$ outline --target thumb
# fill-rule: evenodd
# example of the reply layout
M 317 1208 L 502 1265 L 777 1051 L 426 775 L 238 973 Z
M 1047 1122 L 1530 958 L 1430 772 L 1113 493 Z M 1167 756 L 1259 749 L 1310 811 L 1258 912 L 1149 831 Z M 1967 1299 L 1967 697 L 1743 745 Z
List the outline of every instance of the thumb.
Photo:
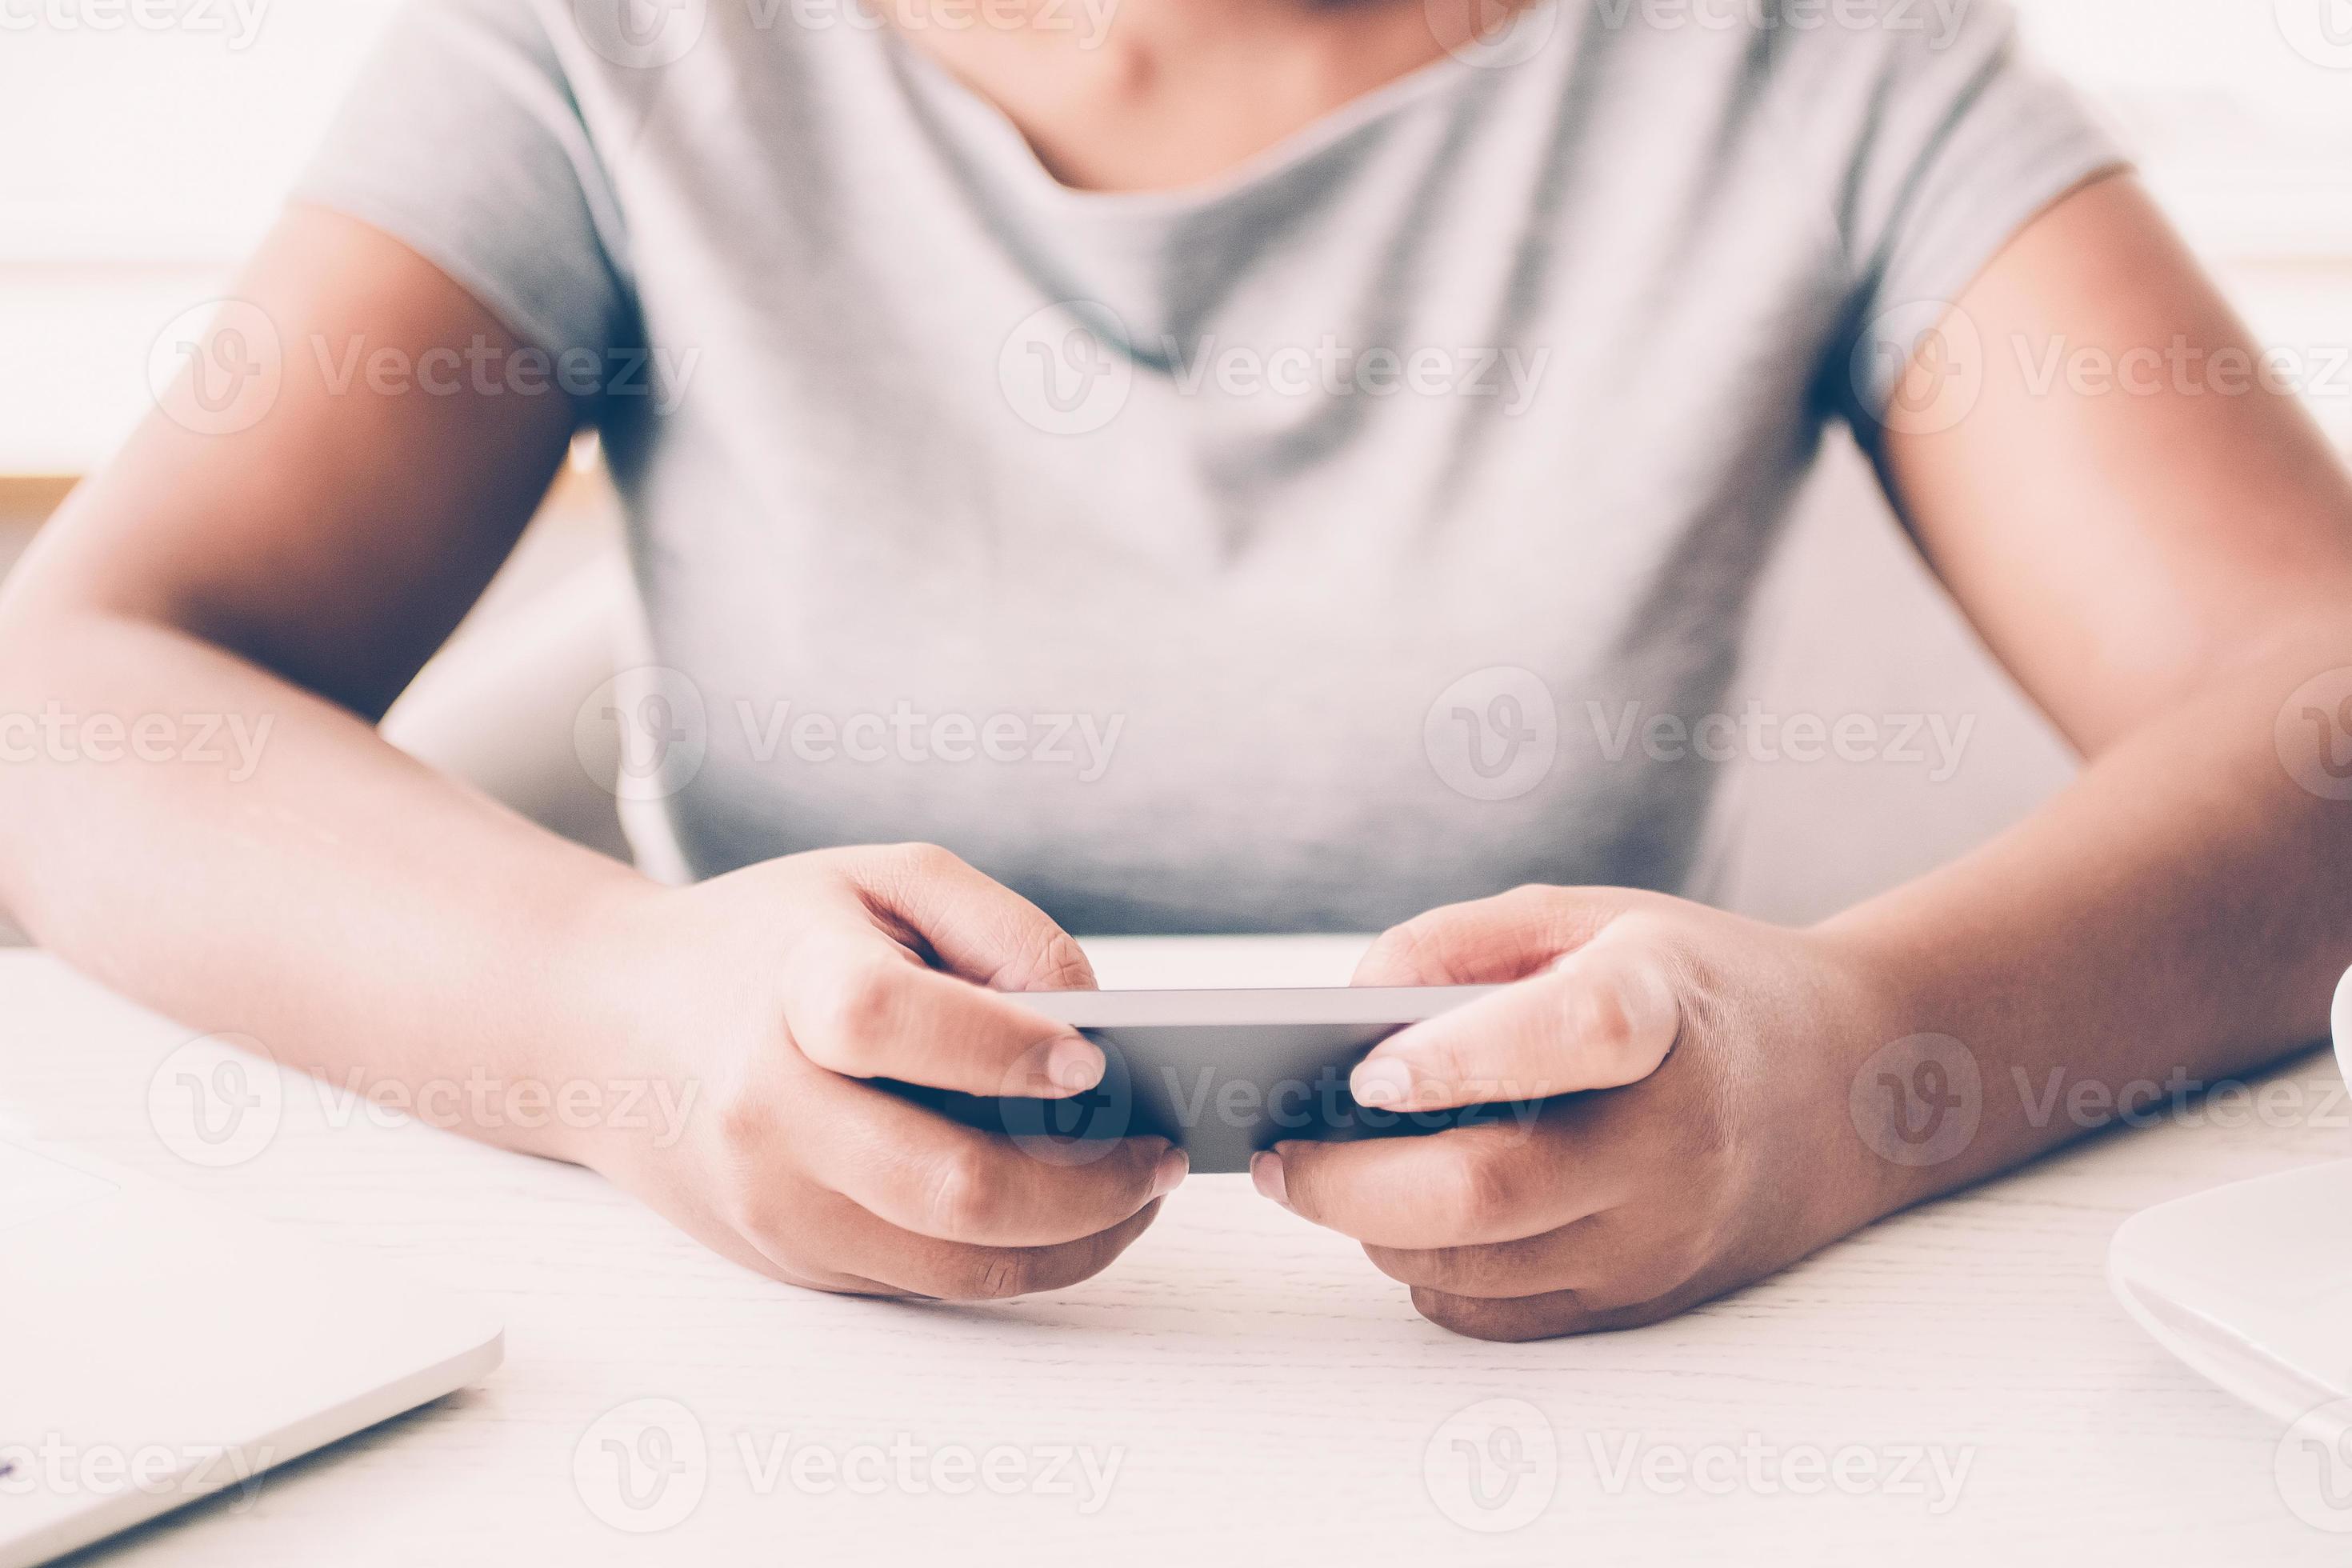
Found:
M 1528 1101 L 1634 1082 L 1654 1071 L 1675 1047 L 1683 1027 L 1683 1005 L 1673 957 L 1636 921 L 1618 923 L 1547 968 L 1474 1002 L 1401 1031 L 1380 1044 L 1352 1070 L 1350 1089 L 1360 1104 L 1402 1112 L 1506 1101 Z
M 1444 906 L 1423 913 L 1381 934 L 1360 961 L 1350 984 L 1372 986 L 1433 985 L 1509 983 L 1535 973 L 1591 940 L 1629 907 L 1633 898 L 1622 889 L 1528 886 L 1482 900 Z

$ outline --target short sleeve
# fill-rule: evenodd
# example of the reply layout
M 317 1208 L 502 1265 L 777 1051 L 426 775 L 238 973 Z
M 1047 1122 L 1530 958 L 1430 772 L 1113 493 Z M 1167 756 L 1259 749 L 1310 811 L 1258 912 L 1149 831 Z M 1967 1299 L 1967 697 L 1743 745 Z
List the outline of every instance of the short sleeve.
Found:
M 554 355 L 580 348 L 605 353 L 635 341 L 623 216 L 545 26 L 529 0 L 411 0 L 392 21 L 291 196 L 353 216 L 399 239 L 450 276 L 520 337 Z
M 1977 0 L 1958 9 L 1904 0 L 1878 0 L 1879 23 L 1860 59 L 1846 57 L 1854 133 L 1840 191 L 1838 217 L 1850 272 L 1843 332 L 1825 367 L 1832 399 L 1867 445 L 1874 445 L 1889 401 L 1922 338 L 2005 245 L 2052 203 L 2086 180 L 2127 162 L 2116 138 L 2071 86 L 2029 58 L 2020 40 L 2014 15 L 2002 0 Z M 1897 16 L 1916 18 L 1916 26 L 1898 26 Z

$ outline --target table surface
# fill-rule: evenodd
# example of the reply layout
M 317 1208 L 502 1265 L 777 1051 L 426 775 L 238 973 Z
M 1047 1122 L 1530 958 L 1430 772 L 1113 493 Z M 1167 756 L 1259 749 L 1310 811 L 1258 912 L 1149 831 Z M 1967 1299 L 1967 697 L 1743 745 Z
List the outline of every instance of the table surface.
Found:
M 2315 1053 L 2282 1070 L 2297 1119 L 2188 1117 L 2100 1136 L 2007 1179 L 1878 1225 L 1776 1278 L 1668 1323 L 1633 1332 L 1516 1346 L 1462 1340 L 1423 1321 L 1354 1247 L 1257 1199 L 1243 1177 L 1195 1177 L 1108 1273 L 1070 1292 L 982 1308 L 876 1303 L 794 1291 L 724 1263 L 582 1170 L 505 1153 L 400 1120 L 362 1114 L 289 1075 L 275 1136 L 243 1164 L 202 1170 L 174 1156 L 147 1119 L 148 1079 L 194 1032 L 121 1003 L 42 954 L 0 954 L 0 1081 L 37 1137 L 56 1140 L 488 1299 L 506 1318 L 507 1361 L 481 1384 L 277 1471 L 241 1511 L 212 1499 L 90 1552 L 89 1562 L 486 1563 L 673 1560 L 1032 1562 L 1064 1546 L 1116 1542 L 1160 1561 L 1206 1549 L 1265 1556 L 1305 1545 L 1374 1562 L 1850 1562 L 1899 1549 L 1909 1561 L 2073 1561 L 2088 1546 L 2124 1564 L 2344 1562 L 2347 1543 L 2294 1517 L 2274 1479 L 2281 1427 L 2179 1365 L 2129 1324 L 2104 1282 L 2106 1242 L 2126 1215 L 2173 1195 L 2352 1152 L 2334 1064 Z M 1107 984 L 1320 983 L 1345 977 L 1351 943 L 1317 941 L 1098 946 Z

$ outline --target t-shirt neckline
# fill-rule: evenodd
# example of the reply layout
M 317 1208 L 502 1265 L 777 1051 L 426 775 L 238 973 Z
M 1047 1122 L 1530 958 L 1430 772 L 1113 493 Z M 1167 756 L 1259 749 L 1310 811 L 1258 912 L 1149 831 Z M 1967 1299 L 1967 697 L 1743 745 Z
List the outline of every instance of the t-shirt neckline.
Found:
M 1029 198 L 1079 212 L 1142 218 L 1187 216 L 1242 198 L 1275 184 L 1371 127 L 1392 118 L 1413 104 L 1492 76 L 1493 70 L 1449 52 L 1350 98 L 1214 176 L 1189 184 L 1134 190 L 1100 190 L 1066 184 L 1048 169 L 1015 122 L 999 105 L 885 25 L 875 29 L 902 79 L 996 145 L 996 160 Z M 1533 0 L 1536 7 L 1559 5 L 1564 0 Z

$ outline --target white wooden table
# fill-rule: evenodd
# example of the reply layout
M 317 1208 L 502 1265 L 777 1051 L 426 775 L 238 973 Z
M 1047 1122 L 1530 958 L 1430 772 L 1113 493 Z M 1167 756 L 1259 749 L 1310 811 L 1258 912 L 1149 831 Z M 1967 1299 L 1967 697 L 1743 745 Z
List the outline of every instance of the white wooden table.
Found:
M 214 1499 L 91 1554 L 201 1563 L 497 1563 L 608 1561 L 1067 1563 L 1114 1545 L 1139 1561 L 1607 1562 L 2047 1562 L 2343 1563 L 2352 1544 L 2294 1519 L 2273 1480 L 2279 1427 L 2179 1366 L 2128 1325 L 2103 1282 L 2106 1240 L 2134 1209 L 2205 1186 L 2352 1151 L 2331 1062 L 2316 1055 L 2288 1069 L 2312 1115 L 2294 1127 L 2168 1124 L 2099 1139 L 2011 1179 L 1880 1226 L 1773 1279 L 1673 1322 L 1638 1332 L 1512 1347 L 1470 1342 L 1424 1323 L 1352 1246 L 1258 1200 L 1242 1178 L 1194 1178 L 1108 1274 L 1068 1293 L 982 1309 L 884 1304 L 803 1294 L 716 1258 L 586 1173 L 348 1110 L 289 1076 L 276 1135 L 244 1164 L 199 1170 L 173 1154 L 147 1120 L 146 1088 L 159 1062 L 194 1033 L 120 1003 L 40 954 L 0 954 L 0 1090 L 50 1137 L 342 1245 L 368 1247 L 496 1302 L 508 1321 L 507 1363 L 482 1385 L 278 1472 L 242 1512 Z M 1104 951 L 1107 983 L 1344 977 L 1347 943 Z

